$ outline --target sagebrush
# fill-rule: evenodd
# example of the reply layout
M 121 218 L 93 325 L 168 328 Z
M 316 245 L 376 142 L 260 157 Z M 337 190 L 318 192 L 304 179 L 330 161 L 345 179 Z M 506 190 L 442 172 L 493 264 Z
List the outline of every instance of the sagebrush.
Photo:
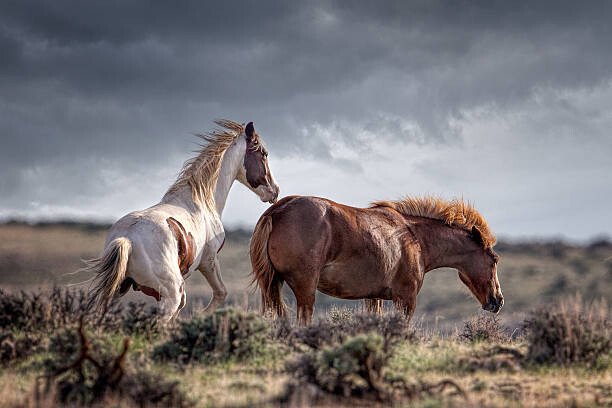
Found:
M 479 342 L 483 341 L 494 342 L 504 342 L 510 340 L 506 330 L 501 323 L 497 315 L 487 314 L 479 314 L 466 322 L 465 321 L 463 329 L 459 334 L 460 339 L 471 342 Z
M 184 364 L 232 359 L 240 360 L 255 356 L 264 351 L 270 326 L 261 317 L 254 313 L 246 312 L 233 308 L 218 310 L 212 314 L 195 316 L 189 320 L 179 321 L 168 340 L 155 348 L 153 352 L 153 359 L 160 361 L 169 361 Z
M 534 363 L 552 363 L 566 365 L 577 363 L 593 366 L 597 365 L 600 359 L 608 356 L 611 352 L 612 341 L 611 337 L 612 333 L 608 305 L 602 302 L 584 306 L 579 298 L 551 307 L 545 308 L 532 312 L 530 318 L 525 321 L 527 340 L 529 345 L 527 358 Z

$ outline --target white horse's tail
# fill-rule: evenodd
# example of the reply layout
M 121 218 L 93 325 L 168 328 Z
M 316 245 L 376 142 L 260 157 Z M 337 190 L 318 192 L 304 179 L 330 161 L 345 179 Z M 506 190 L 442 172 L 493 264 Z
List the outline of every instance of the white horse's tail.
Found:
M 125 278 L 128 261 L 132 246 L 131 241 L 127 238 L 123 237 L 119 237 L 110 242 L 106 247 L 101 257 L 85 261 L 87 266 L 80 271 L 94 272 L 98 275 L 94 276 L 93 287 L 89 293 L 88 310 L 92 310 L 104 313 L 117 292 L 117 290 Z

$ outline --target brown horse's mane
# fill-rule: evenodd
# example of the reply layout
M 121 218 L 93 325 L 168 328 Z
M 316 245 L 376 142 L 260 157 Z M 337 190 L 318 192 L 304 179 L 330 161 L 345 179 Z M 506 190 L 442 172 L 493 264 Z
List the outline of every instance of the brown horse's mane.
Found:
M 482 236 L 485 248 L 490 248 L 494 246 L 496 241 L 496 237 L 491 231 L 484 217 L 469 203 L 461 199 L 456 198 L 449 201 L 441 198 L 430 196 L 422 197 L 407 197 L 403 199 L 395 201 L 377 201 L 372 203 L 370 207 L 388 207 L 393 209 L 404 215 L 422 217 L 440 220 L 449 225 L 457 226 L 471 232 L 472 227 L 476 227 L 480 232 Z
M 215 186 L 218 178 L 222 160 L 224 153 L 244 130 L 244 126 L 234 121 L 223 119 L 214 121 L 220 128 L 204 134 L 195 134 L 206 142 L 198 152 L 198 155 L 186 161 L 183 166 L 175 182 L 167 191 L 166 195 L 176 192 L 180 188 L 186 186 L 190 187 L 192 194 L 192 198 L 197 204 L 204 205 L 212 211 L 215 211 L 214 193 Z

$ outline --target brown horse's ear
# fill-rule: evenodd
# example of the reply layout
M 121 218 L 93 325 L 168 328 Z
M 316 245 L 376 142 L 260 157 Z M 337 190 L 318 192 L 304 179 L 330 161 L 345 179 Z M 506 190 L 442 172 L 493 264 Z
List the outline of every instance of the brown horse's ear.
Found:
M 245 131 L 246 136 L 249 140 L 253 138 L 254 132 L 255 131 L 253 122 L 249 122 L 246 126 Z
M 480 230 L 475 226 L 473 226 L 471 232 L 471 234 L 474 240 L 479 244 L 484 247 L 484 239 Z

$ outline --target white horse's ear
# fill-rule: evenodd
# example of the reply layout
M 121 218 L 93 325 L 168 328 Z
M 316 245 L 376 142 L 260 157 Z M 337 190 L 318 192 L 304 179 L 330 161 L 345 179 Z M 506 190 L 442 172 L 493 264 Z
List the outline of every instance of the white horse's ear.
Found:
M 252 139 L 255 131 L 253 122 L 249 122 L 246 126 L 245 128 L 245 132 L 247 139 Z

